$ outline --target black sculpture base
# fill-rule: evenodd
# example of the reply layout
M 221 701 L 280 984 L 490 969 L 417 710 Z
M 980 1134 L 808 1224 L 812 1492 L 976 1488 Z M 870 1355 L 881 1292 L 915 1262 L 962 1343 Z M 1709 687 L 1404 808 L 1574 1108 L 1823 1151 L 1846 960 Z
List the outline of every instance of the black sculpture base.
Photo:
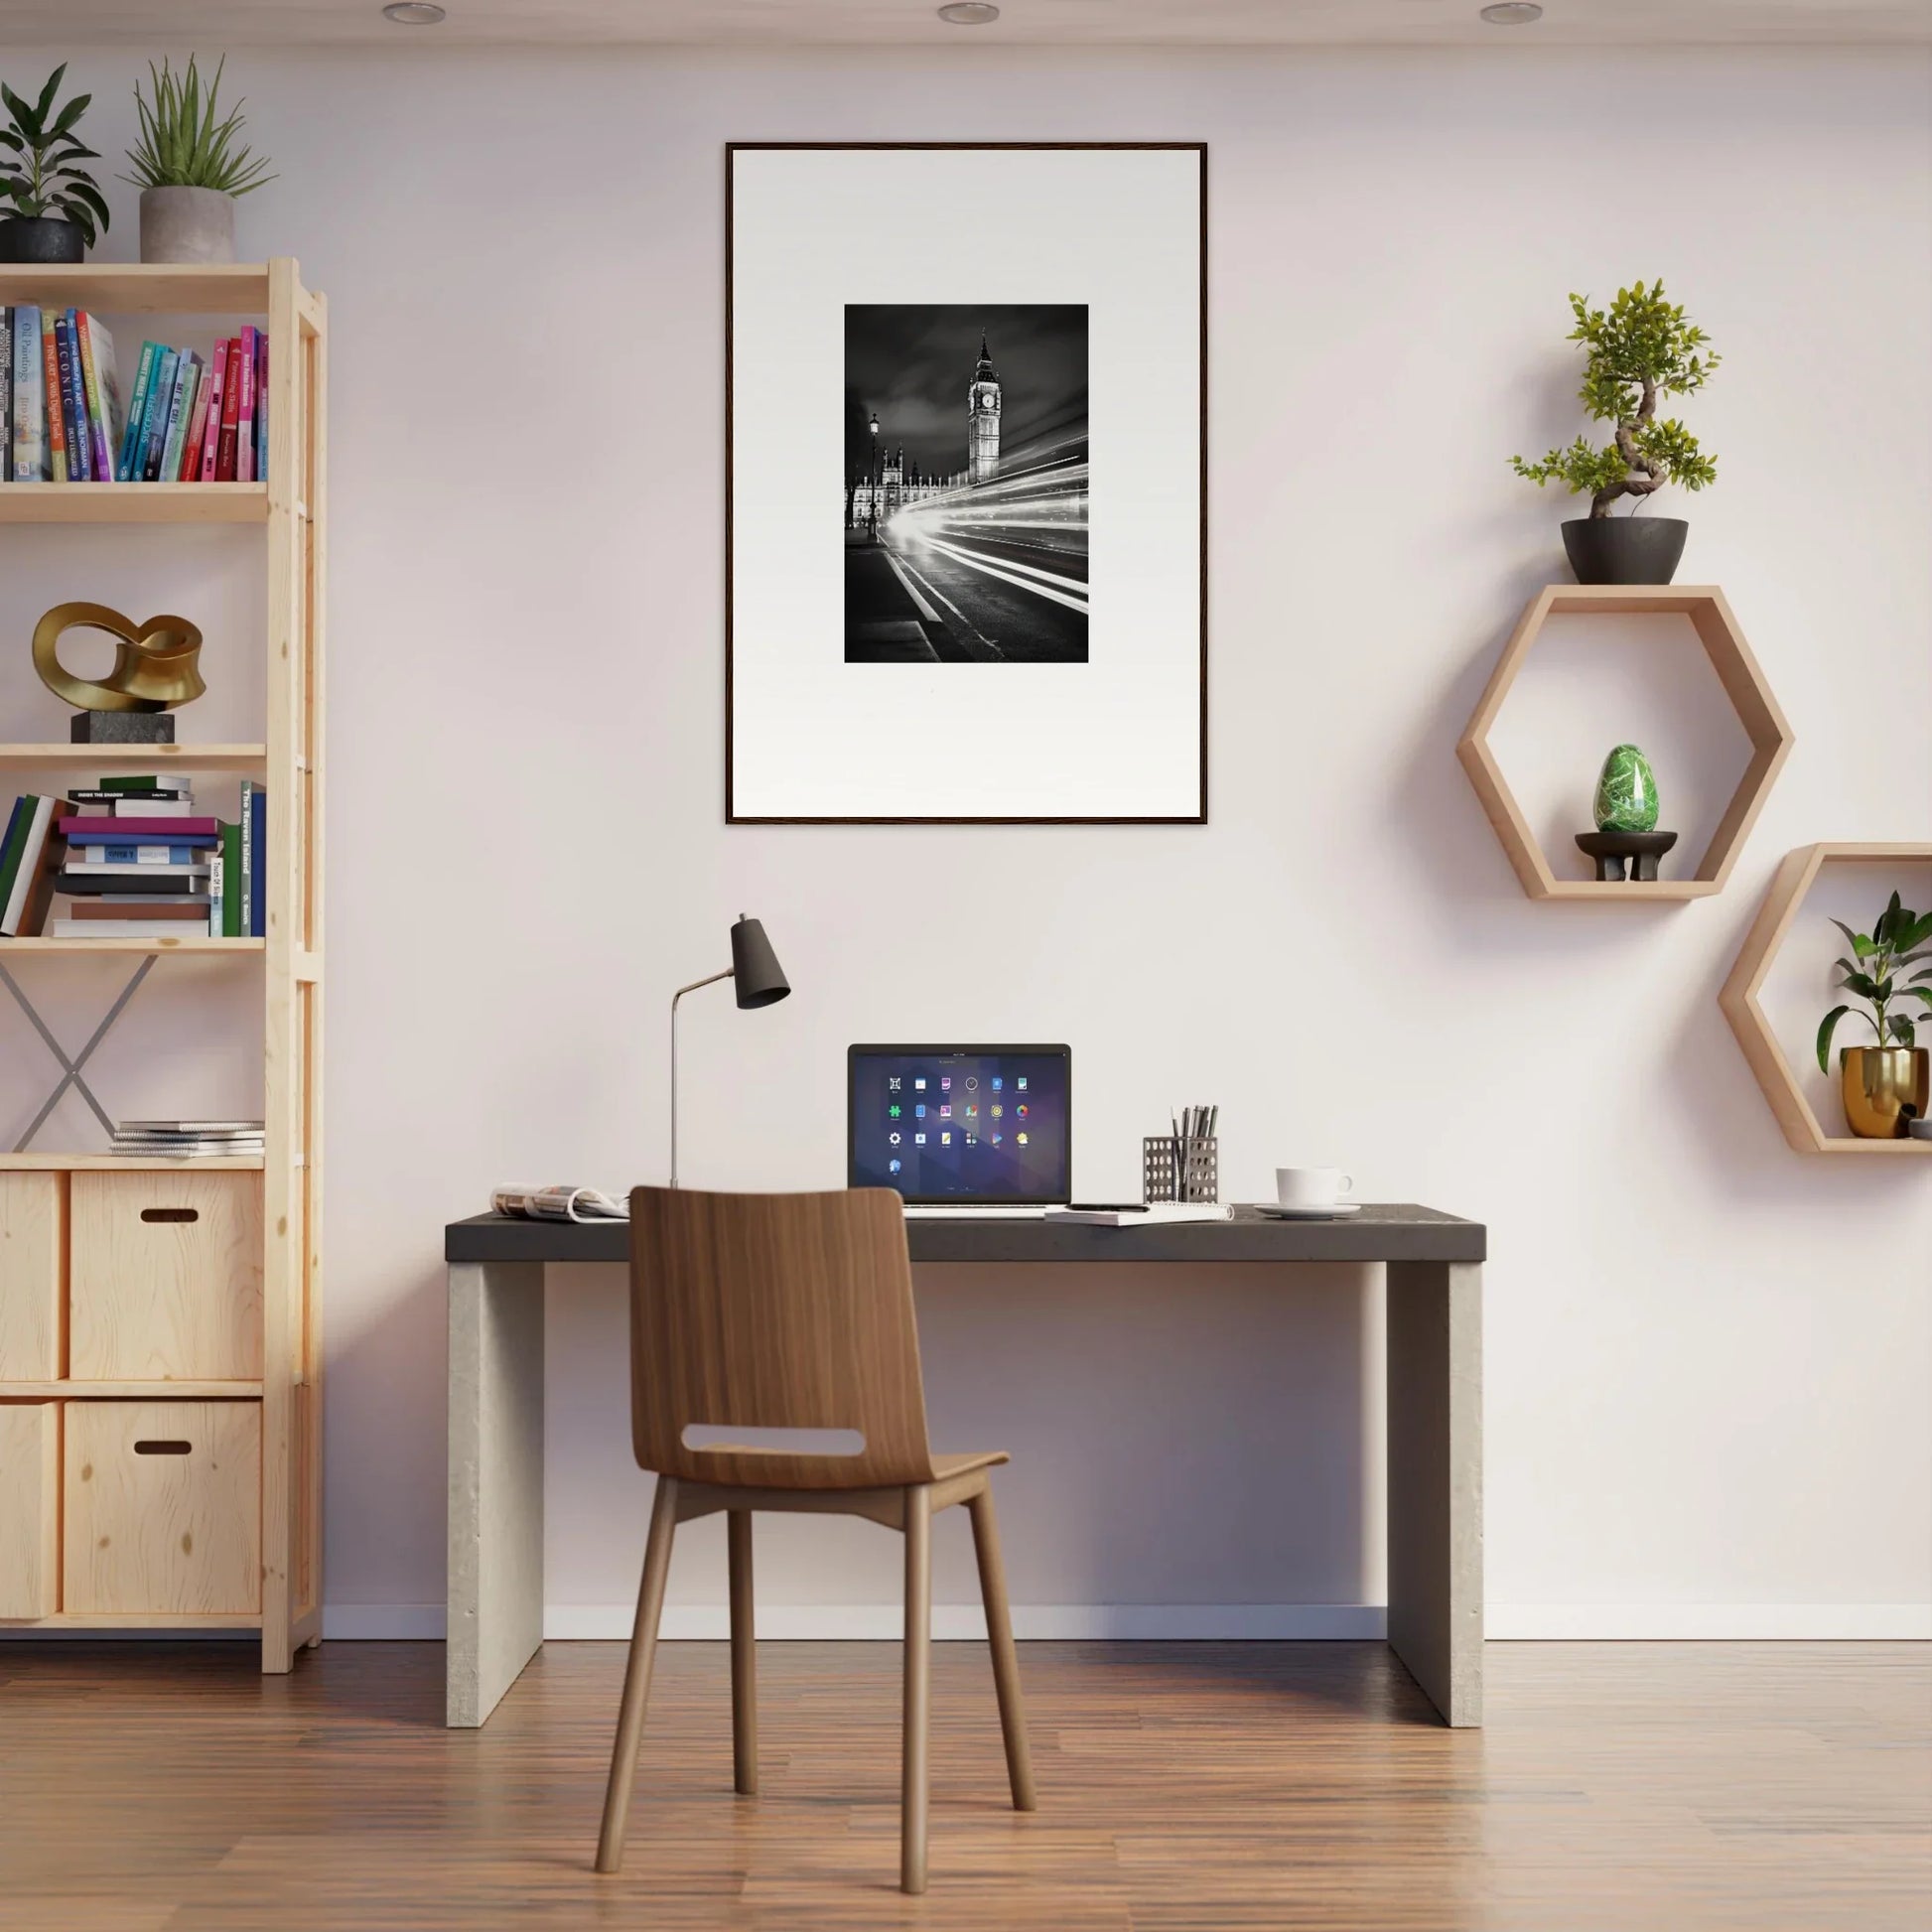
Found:
M 175 722 L 172 712 L 123 712 L 79 711 L 70 722 L 70 742 L 77 745 L 173 744 L 175 740 Z
M 1658 859 L 1675 845 L 1679 834 L 1657 830 L 1647 833 L 1601 831 L 1576 835 L 1577 846 L 1595 862 L 1597 882 L 1624 882 L 1626 861 L 1630 864 L 1630 881 L 1655 881 L 1658 877 Z

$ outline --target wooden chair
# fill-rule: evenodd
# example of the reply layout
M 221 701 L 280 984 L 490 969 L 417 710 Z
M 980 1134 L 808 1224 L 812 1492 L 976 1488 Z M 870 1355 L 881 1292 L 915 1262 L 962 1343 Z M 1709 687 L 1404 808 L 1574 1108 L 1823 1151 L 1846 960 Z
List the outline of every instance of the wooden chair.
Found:
M 599 1845 L 597 1870 L 619 1870 L 675 1526 L 727 1511 L 735 1784 L 742 1795 L 758 1791 L 752 1551 L 754 1510 L 855 1514 L 904 1534 L 904 1594 L 901 1889 L 926 1890 L 929 1719 L 930 1522 L 937 1509 L 965 1502 L 971 1517 L 1014 1807 L 1036 1808 L 989 1473 L 1006 1453 L 934 1455 L 928 1444 L 901 1198 L 888 1189 L 753 1196 L 641 1187 L 630 1195 L 632 1436 L 637 1463 L 658 1477 Z M 686 1445 L 691 1427 L 859 1432 L 864 1446 L 850 1455 Z

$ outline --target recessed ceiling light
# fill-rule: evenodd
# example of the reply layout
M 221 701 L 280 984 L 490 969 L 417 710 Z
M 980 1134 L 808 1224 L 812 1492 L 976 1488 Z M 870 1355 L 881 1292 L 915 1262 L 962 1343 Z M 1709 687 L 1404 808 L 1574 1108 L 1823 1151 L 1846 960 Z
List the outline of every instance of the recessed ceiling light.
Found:
M 385 18 L 395 24 L 410 26 L 432 26 L 443 22 L 446 17 L 446 9 L 430 0 L 392 0 L 391 4 L 384 5 L 381 10 Z
M 950 0 L 949 4 L 938 6 L 938 17 L 949 24 L 964 26 L 989 25 L 1000 17 L 1000 8 L 986 0 Z
M 1483 6 L 1480 10 L 1480 18 L 1489 24 L 1501 26 L 1516 26 L 1532 24 L 1543 16 L 1544 8 L 1534 0 L 1497 0 L 1496 4 Z

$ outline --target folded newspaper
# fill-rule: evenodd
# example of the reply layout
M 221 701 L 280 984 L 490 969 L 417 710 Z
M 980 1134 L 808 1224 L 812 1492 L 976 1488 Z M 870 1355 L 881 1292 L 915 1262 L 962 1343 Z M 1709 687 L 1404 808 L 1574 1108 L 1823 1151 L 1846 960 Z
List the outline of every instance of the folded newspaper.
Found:
M 539 1187 L 500 1187 L 491 1192 L 492 1211 L 499 1215 L 555 1221 L 588 1222 L 628 1219 L 627 1201 L 616 1199 L 597 1189 L 583 1186 L 555 1185 Z

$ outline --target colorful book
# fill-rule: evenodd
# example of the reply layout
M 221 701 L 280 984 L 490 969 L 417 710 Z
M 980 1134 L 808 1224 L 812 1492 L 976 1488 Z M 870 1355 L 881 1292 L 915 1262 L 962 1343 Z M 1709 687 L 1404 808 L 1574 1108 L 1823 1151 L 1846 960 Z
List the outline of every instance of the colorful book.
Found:
M 144 897 L 172 897 L 207 892 L 210 870 L 208 866 L 183 868 L 74 866 L 70 864 L 59 870 L 56 890 L 69 897 L 131 896 Z
M 198 378 L 192 414 L 188 420 L 178 467 L 170 473 L 172 481 L 195 482 L 200 474 L 207 419 L 213 376 L 210 366 L 198 366 Z
M 91 313 L 79 311 L 76 322 L 82 375 L 91 432 L 91 470 L 95 481 L 113 481 L 116 475 L 115 460 L 120 434 L 120 397 L 112 334 Z
M 143 424 L 142 441 L 134 472 L 134 481 L 156 481 L 159 477 L 161 452 L 166 433 L 168 414 L 172 406 L 182 357 L 179 351 L 164 346 L 159 353 Z
M 164 437 L 158 480 L 172 482 L 179 478 L 184 446 L 201 370 L 200 357 L 184 352 Z
M 217 454 L 215 482 L 232 482 L 236 476 L 236 447 L 240 386 L 239 363 L 239 338 L 227 345 L 227 362 Z
M 91 482 L 91 441 L 87 423 L 74 323 L 73 309 L 56 317 L 57 354 L 62 393 L 65 447 L 69 481 Z
M 3 908 L 11 890 L 27 825 L 32 815 L 31 796 L 25 795 L 16 798 L 11 811 L 4 839 L 0 839 L 0 908 Z
M 74 852 L 68 853 L 68 861 L 74 866 L 192 866 L 201 847 L 169 844 L 86 844 Z
M 212 906 L 209 896 L 104 896 L 75 901 L 69 911 L 69 917 L 90 921 L 135 917 L 179 921 L 191 919 L 207 923 L 210 917 Z
M 12 475 L 17 482 L 43 482 L 49 475 L 45 432 L 45 402 L 42 377 L 40 310 L 31 304 L 13 307 L 13 379 L 14 387 Z
M 220 936 L 232 938 L 245 935 L 245 900 L 242 888 L 243 876 L 241 857 L 243 830 L 241 823 L 223 824 L 217 868 L 220 881 L 216 901 L 220 909 Z
M 55 820 L 59 801 L 51 797 L 35 796 L 18 862 L 0 921 L 0 935 L 12 937 L 37 935 L 45 924 L 48 904 L 55 888 Z
M 255 427 L 257 384 L 257 353 L 258 332 L 251 326 L 244 326 L 240 334 L 239 357 L 240 367 L 240 390 L 237 408 L 237 428 L 236 481 L 246 483 L 255 481 Z
M 144 341 L 134 382 L 128 401 L 128 411 L 116 468 L 117 480 L 123 482 L 135 481 L 138 475 L 136 464 L 143 437 L 146 411 L 151 397 L 153 376 L 162 346 L 151 341 Z
M 56 311 L 42 310 L 40 314 L 42 372 L 42 389 L 46 414 L 47 466 L 50 480 L 58 484 L 68 483 L 65 416 L 60 369 Z
M 208 404 L 201 450 L 198 480 L 205 483 L 216 481 L 219 444 L 231 343 L 225 339 L 216 343 L 210 358 Z
M 96 789 L 102 793 L 163 794 L 189 796 L 192 784 L 186 779 L 164 778 L 156 774 L 108 774 L 99 779 Z
M 268 405 L 267 379 L 268 357 L 268 338 L 266 332 L 257 332 L 255 398 L 255 431 L 256 457 L 254 475 L 257 481 L 265 481 L 267 477 Z
M 218 834 L 219 821 L 210 815 L 145 818 L 140 825 L 141 843 L 171 842 L 178 843 L 212 842 Z M 72 841 L 100 844 L 129 843 L 129 834 L 125 828 L 115 830 L 115 820 L 68 815 L 61 818 L 60 831 Z
M 267 794 L 261 786 L 250 783 L 244 786 L 247 830 L 243 843 L 246 892 L 246 934 L 252 937 L 266 937 L 265 905 L 266 901 L 267 850 L 266 822 Z
M 12 481 L 13 411 L 13 347 L 12 309 L 0 304 L 0 483 Z

